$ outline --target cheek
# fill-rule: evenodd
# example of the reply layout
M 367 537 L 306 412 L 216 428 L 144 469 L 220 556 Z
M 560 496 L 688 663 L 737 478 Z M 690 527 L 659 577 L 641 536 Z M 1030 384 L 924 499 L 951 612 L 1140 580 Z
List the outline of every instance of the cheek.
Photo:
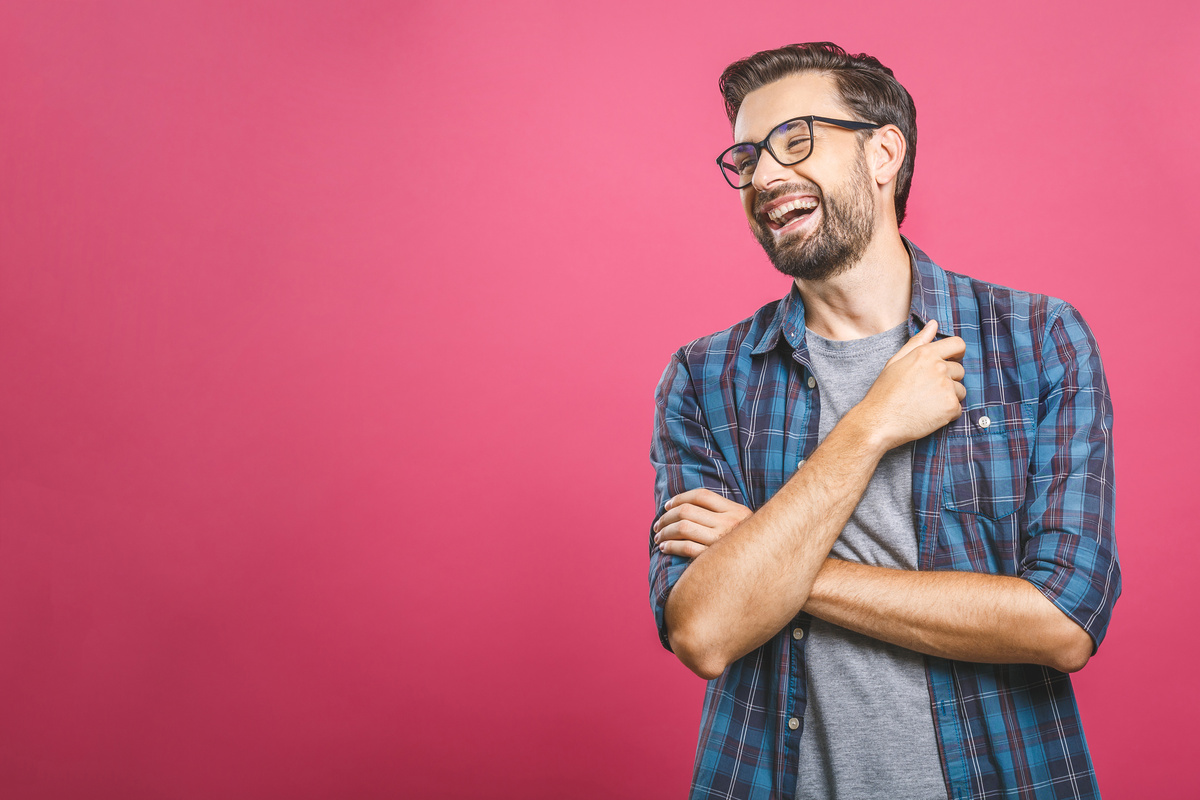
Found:
M 748 218 L 753 220 L 754 218 L 752 211 L 755 199 L 753 193 L 742 190 L 742 199 L 743 209 Z

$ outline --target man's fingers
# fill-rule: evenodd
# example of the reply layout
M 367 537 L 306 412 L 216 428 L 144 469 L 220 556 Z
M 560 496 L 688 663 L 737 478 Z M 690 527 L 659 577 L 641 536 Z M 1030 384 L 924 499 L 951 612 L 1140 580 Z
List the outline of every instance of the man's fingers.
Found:
M 668 510 L 685 503 L 688 503 L 717 512 L 729 511 L 739 505 L 708 489 L 700 488 L 686 491 L 669 499 L 665 506 Z
M 706 546 L 710 545 L 720 537 L 718 530 L 689 520 L 679 520 L 661 528 L 655 536 L 655 542 L 661 546 L 668 541 L 687 540 L 699 543 Z
M 657 532 L 674 523 L 685 521 L 693 522 L 708 528 L 718 527 L 720 523 L 717 513 L 689 503 L 674 505 L 660 517 L 652 529 Z
M 936 320 L 930 320 L 920 331 L 906 342 L 897 353 L 893 355 L 889 362 L 901 359 L 915 348 L 922 345 L 933 341 L 935 336 L 938 324 Z
M 707 546 L 692 541 L 684 540 L 672 540 L 660 544 L 660 551 L 666 555 L 674 555 L 689 558 L 694 558 L 707 549 Z
M 966 346 L 965 340 L 957 336 L 951 336 L 930 344 L 929 346 L 935 354 L 944 360 L 949 360 L 960 361 L 965 352 Z

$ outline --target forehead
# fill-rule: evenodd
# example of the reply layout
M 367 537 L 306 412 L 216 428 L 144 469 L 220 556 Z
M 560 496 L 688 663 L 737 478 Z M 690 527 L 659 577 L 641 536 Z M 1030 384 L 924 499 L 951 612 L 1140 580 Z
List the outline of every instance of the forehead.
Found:
M 766 137 L 772 128 L 787 119 L 801 116 L 814 115 L 835 118 L 845 118 L 849 115 L 838 95 L 834 78 L 827 73 L 805 72 L 790 75 L 761 87 L 746 95 L 736 116 L 733 133 L 736 142 L 758 141 Z

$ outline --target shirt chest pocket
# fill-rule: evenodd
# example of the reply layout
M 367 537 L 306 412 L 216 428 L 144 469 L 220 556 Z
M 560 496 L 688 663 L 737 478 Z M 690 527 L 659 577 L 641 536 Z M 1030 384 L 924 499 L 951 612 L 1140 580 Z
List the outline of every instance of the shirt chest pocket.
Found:
M 943 502 L 946 508 L 956 512 L 972 514 L 992 519 L 999 519 L 1017 511 L 1024 501 L 1027 472 L 1035 426 L 1036 405 L 1017 403 L 991 404 L 964 409 L 963 414 L 945 428 L 944 448 Z

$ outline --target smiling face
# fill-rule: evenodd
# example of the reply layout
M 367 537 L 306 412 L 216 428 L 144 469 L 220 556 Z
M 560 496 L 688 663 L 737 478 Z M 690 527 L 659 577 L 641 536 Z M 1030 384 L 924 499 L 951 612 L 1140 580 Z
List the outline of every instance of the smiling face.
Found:
M 749 226 L 776 268 L 787 275 L 804 280 L 824 280 L 846 271 L 860 259 L 874 236 L 878 201 L 862 148 L 854 132 L 818 122 L 813 125 L 814 150 L 806 160 L 791 166 L 782 166 L 764 149 L 750 185 L 740 191 Z M 844 120 L 853 118 L 841 103 L 832 77 L 818 73 L 801 73 L 785 77 L 747 94 L 738 112 L 734 128 L 735 142 L 761 141 L 776 126 L 787 119 L 810 114 Z

